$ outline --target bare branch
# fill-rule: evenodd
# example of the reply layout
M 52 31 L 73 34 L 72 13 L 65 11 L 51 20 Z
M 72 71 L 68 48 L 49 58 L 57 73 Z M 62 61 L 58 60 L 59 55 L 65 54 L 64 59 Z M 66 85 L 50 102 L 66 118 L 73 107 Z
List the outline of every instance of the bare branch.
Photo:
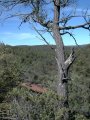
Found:
M 48 22 L 44 21 L 40 20 L 41 19 L 36 19 L 32 17 L 33 21 L 38 23 L 42 25 L 44 27 L 48 28 L 48 29 L 52 28 L 52 21 L 46 21 Z
M 76 39 L 73 35 L 72 33 L 68 32 L 63 32 L 65 33 L 61 33 L 61 35 L 69 34 L 74 40 L 76 45 L 79 46 Z
M 18 13 L 12 14 L 4 18 L 4 21 L 11 18 L 17 17 L 21 17 L 23 20 L 23 22 L 28 22 L 34 13 L 32 12 L 30 13 Z
M 54 38 L 51 31 L 49 30 L 47 30 L 47 31 L 53 39 L 54 39 Z
M 51 49 L 54 49 L 49 43 L 38 30 L 33 26 L 35 30 L 40 36 L 46 44 L 50 46 Z
M 86 17 L 90 17 L 90 15 L 70 15 L 72 16 L 68 16 L 63 18 L 58 22 L 61 23 L 67 20 L 67 21 L 73 18 L 81 18 Z
M 10 15 L 6 17 L 5 17 L 4 21 L 11 18 L 16 17 L 21 17 L 22 21 L 22 23 L 20 24 L 28 22 L 32 19 L 34 22 L 38 23 L 44 27 L 48 28 L 49 30 L 52 26 L 52 21 L 46 21 L 48 22 L 43 21 L 40 19 L 39 18 L 35 19 L 34 16 L 34 12 L 30 12 L 32 13 L 17 13 Z
M 85 26 L 90 25 L 90 22 L 88 22 L 80 25 L 72 26 L 60 27 L 58 28 L 61 30 L 68 30 L 80 28 L 84 28 L 87 29 L 87 27 Z
M 70 55 L 67 59 L 64 64 L 65 64 L 65 68 L 68 69 L 69 69 L 69 68 L 74 61 L 76 57 L 75 54 L 74 49 L 73 47 Z

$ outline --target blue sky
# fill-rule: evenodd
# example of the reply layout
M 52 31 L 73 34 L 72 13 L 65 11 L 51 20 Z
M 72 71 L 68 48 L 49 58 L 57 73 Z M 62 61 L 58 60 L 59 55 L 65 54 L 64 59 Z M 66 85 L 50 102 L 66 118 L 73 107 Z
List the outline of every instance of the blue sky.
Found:
M 13 19 L 8 19 L 8 20 L 3 23 L 5 24 L 0 24 L 0 41 L 6 43 L 4 44 L 15 45 L 38 45 L 45 44 L 45 43 L 35 31 L 34 33 L 33 27 L 28 24 L 29 23 L 24 24 L 23 23 L 19 30 L 19 28 L 18 28 L 20 24 L 20 20 L 16 18 L 11 18 Z M 86 44 L 90 43 L 90 33 L 86 30 L 81 29 L 77 29 L 77 30 L 71 32 L 74 34 L 74 35 L 76 39 L 78 44 L 80 45 L 82 44 Z M 82 10 L 80 9 L 84 9 L 88 8 L 89 9 L 90 7 L 90 1 L 88 0 L 79 0 L 78 5 L 78 10 L 77 10 L 78 12 Z M 66 36 L 63 36 L 63 40 L 65 45 L 75 45 L 75 41 L 68 35 L 64 35 Z M 47 41 L 51 44 L 55 44 L 53 39 L 52 38 L 48 33 L 44 34 L 43 34 Z M 71 21 L 71 24 L 78 24 L 83 20 L 79 19 L 73 19 L 75 20 Z M 89 11 L 90 11 L 90 10 L 87 10 Z

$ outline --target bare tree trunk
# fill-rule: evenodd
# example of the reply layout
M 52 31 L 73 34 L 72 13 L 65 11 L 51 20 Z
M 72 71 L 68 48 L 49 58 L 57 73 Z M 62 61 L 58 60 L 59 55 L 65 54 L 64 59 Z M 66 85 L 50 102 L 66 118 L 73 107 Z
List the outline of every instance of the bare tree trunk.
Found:
M 58 66 L 58 74 L 59 78 L 58 82 L 57 91 L 60 96 L 65 97 L 67 96 L 66 91 L 66 83 L 64 83 L 63 79 L 64 75 L 63 77 L 64 73 L 63 73 L 65 69 L 65 67 L 64 60 L 65 62 L 64 53 L 64 47 L 62 39 L 60 33 L 59 28 L 59 24 L 60 10 L 60 0 L 56 0 L 55 2 L 54 9 L 54 15 L 53 30 L 53 34 L 56 44 L 56 51 L 57 57 L 56 58 Z
M 61 35 L 60 34 L 59 26 L 60 12 L 60 0 L 54 0 L 54 17 L 53 24 L 53 28 L 52 32 L 53 30 L 53 34 L 56 44 L 56 55 L 57 55 L 56 59 L 58 67 L 58 78 L 57 91 L 58 95 L 63 98 L 63 102 L 62 100 L 61 105 L 60 107 L 64 107 L 68 108 L 69 107 L 68 104 L 68 71 L 70 66 L 74 60 L 74 58 L 73 53 L 75 52 L 71 53 L 69 57 L 65 62 L 64 46 Z M 68 120 L 69 118 L 68 113 L 66 113 L 64 117 L 64 120 Z

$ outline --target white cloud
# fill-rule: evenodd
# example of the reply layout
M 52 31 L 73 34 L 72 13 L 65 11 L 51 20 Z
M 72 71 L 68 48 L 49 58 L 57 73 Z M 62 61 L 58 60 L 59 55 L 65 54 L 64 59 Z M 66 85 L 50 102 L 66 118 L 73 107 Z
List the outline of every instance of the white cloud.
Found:
M 4 33 L 0 33 L 1 38 L 4 39 L 18 40 L 32 39 L 36 38 L 35 37 L 35 35 L 31 33 L 20 33 L 6 32 L 2 32 Z
M 31 39 L 35 37 L 35 35 L 30 33 L 19 33 L 21 34 L 16 34 L 18 38 L 19 39 L 23 40 L 26 39 Z M 14 33 L 14 35 L 15 35 L 15 34 Z

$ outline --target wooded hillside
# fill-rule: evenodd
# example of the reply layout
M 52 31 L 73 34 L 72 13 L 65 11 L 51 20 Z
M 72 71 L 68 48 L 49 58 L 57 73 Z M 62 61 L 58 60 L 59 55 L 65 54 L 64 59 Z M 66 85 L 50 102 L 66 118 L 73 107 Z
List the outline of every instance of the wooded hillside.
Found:
M 58 96 L 55 91 L 56 91 L 57 71 L 57 65 L 55 61 L 55 56 L 54 49 L 52 49 L 48 46 L 14 46 L 14 47 L 2 44 L 0 46 L 0 111 L 6 110 L 9 109 L 12 114 L 12 116 L 18 116 L 19 120 L 49 120 L 60 120 L 63 115 L 65 111 L 66 110 L 59 110 L 58 109 L 59 99 Z M 71 77 L 69 81 L 69 104 L 71 120 L 90 120 L 90 45 L 87 45 L 83 46 L 75 47 L 76 56 L 78 56 L 75 61 L 75 63 L 70 70 Z M 48 92 L 44 94 L 39 94 L 24 88 L 19 87 L 19 84 L 23 82 L 28 82 L 41 85 L 44 87 L 48 88 Z M 68 56 L 68 54 L 71 49 L 71 47 L 65 47 L 67 53 L 66 56 Z M 55 48 L 55 45 L 51 47 Z M 57 111 L 57 110 L 59 111 L 56 113 L 54 112 Z M 22 107 L 23 104 L 24 110 Z

